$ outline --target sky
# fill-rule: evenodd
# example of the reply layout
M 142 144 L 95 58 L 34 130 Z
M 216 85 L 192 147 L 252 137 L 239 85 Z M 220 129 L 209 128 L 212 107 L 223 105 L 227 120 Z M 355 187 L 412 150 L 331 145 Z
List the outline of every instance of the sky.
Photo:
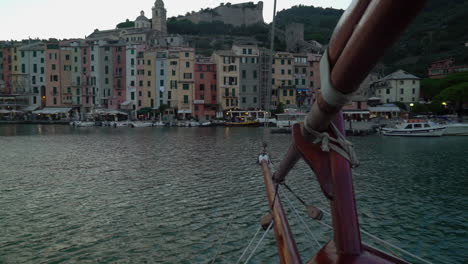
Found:
M 151 8 L 156 0 L 0 0 L 0 40 L 18 40 L 30 38 L 39 38 L 43 39 L 52 38 L 62 39 L 67 38 L 83 38 L 96 30 L 114 29 L 117 24 L 128 19 L 133 20 L 139 15 L 141 10 L 145 11 L 145 15 L 149 18 L 151 17 Z M 226 1 L 214 0 L 164 0 L 169 17 L 185 14 L 191 11 L 196 11 L 208 7 L 213 8 L 222 3 L 237 3 L 248 2 L 248 0 L 241 1 L 235 0 Z M 299 4 L 346 9 L 352 0 L 277 0 L 277 11 Z M 273 11 L 273 0 L 264 0 L 264 22 L 271 22 Z

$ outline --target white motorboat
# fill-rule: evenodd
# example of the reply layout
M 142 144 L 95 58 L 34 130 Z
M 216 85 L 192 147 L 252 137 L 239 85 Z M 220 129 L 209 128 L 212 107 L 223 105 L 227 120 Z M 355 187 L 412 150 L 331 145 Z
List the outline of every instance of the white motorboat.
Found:
M 441 136 L 444 134 L 446 127 L 433 122 L 428 121 L 424 120 L 408 120 L 408 121 L 398 125 L 394 128 L 382 128 L 381 131 L 383 135 L 388 136 L 401 136 L 422 137 L 432 137 Z
M 136 122 L 132 122 L 128 125 L 130 125 L 130 127 L 135 128 L 148 127 L 152 127 L 153 125 L 153 123 L 151 122 L 143 122 L 140 121 Z
M 276 124 L 278 128 L 287 128 L 291 127 L 295 124 L 301 122 L 303 122 L 306 116 L 306 113 L 302 112 L 289 111 L 281 114 L 277 114 L 276 117 L 277 117 Z
M 447 126 L 443 135 L 446 136 L 468 136 L 468 124 L 466 123 L 449 123 L 447 124 L 443 124 L 443 126 Z

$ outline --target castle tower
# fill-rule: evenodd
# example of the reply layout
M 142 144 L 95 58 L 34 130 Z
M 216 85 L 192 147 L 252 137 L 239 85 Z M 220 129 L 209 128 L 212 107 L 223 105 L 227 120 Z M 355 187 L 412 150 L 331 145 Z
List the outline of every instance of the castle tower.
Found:
M 162 0 L 156 0 L 154 7 L 152 9 L 152 29 L 155 30 L 160 31 L 163 35 L 167 34 L 166 10 L 164 7 L 164 4 Z

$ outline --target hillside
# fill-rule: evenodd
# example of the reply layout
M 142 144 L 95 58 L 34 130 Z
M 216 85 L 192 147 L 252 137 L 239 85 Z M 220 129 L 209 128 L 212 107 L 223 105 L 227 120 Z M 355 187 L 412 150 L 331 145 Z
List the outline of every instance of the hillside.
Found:
M 468 1 L 464 0 L 429 0 L 427 6 L 401 38 L 387 53 L 383 61 L 388 67 L 387 71 L 389 72 L 398 68 L 402 68 L 424 78 L 427 74 L 427 68 L 430 62 L 440 59 L 451 57 L 455 59 L 456 64 L 468 64 L 468 48 L 464 48 L 464 43 L 468 41 L 467 31 L 468 27 L 466 20 L 468 16 Z M 343 11 L 330 8 L 319 8 L 311 6 L 296 6 L 279 12 L 277 18 L 278 26 L 283 29 L 286 24 L 293 22 L 303 23 L 305 26 L 305 39 L 314 39 L 324 44 L 328 43 L 329 39 L 336 24 Z

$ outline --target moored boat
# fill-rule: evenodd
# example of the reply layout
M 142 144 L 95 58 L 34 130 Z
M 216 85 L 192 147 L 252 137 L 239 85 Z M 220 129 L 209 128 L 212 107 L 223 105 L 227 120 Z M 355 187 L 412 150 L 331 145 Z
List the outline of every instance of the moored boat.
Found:
M 70 125 L 78 127 L 90 127 L 95 126 L 95 122 L 91 122 L 79 121 L 72 121 L 74 122 L 70 122 Z
M 417 120 L 408 120 L 408 121 L 398 125 L 394 128 L 382 128 L 381 131 L 383 135 L 388 136 L 400 136 L 423 137 L 436 137 L 441 136 L 444 134 L 446 127 L 429 121 L 421 120 L 415 119 Z

